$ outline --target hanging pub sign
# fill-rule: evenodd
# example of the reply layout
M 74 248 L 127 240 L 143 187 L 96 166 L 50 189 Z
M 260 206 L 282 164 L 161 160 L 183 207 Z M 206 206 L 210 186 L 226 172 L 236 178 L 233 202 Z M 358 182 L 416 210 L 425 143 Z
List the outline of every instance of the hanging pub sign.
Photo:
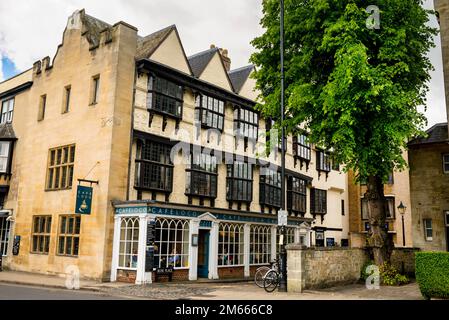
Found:
M 80 214 L 91 214 L 91 208 L 92 200 L 93 188 L 79 185 L 78 184 L 77 189 L 76 204 L 75 213 Z

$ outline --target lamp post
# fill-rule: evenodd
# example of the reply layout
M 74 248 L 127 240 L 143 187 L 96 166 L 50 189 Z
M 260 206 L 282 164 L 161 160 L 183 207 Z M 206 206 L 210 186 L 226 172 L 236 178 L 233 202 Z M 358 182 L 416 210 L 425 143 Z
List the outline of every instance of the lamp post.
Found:
M 280 52 L 281 74 L 281 145 L 282 143 L 281 150 L 281 211 L 278 212 L 278 219 L 281 214 L 285 215 L 286 206 L 285 203 L 285 143 L 284 114 L 285 113 L 284 108 L 285 84 L 284 81 L 285 80 L 284 73 L 284 0 L 280 0 Z M 282 275 L 279 286 L 279 292 L 287 292 L 287 267 L 286 269 L 287 257 L 284 242 L 286 238 L 286 229 L 283 224 L 281 227 L 281 237 L 283 240 L 281 244 L 280 253 L 280 265 L 281 269 L 280 271 Z
M 404 217 L 406 209 L 406 207 L 403 203 L 402 200 L 397 208 L 400 214 L 401 214 L 402 220 L 402 229 L 403 243 L 404 248 L 405 246 L 405 230 Z

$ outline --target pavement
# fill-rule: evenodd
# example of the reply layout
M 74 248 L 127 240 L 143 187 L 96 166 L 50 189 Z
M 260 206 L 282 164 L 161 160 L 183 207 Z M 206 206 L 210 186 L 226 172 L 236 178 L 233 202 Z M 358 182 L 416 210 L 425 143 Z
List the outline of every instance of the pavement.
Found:
M 0 275 L 0 299 L 37 299 L 41 298 L 70 300 L 75 299 L 87 299 L 91 300 L 106 299 L 166 299 L 175 300 L 179 299 L 206 300 L 233 300 L 237 299 L 244 300 L 423 300 L 417 284 L 413 283 L 404 286 L 396 287 L 381 286 L 379 290 L 368 290 L 363 284 L 357 284 L 318 290 L 307 290 L 302 293 L 284 293 L 278 292 L 268 293 L 251 282 L 211 282 L 155 283 L 148 285 L 132 285 L 128 283 L 104 283 L 84 280 L 80 281 L 80 290 L 67 290 L 65 277 L 10 271 L 2 271 Z M 22 289 L 24 285 L 28 290 Z

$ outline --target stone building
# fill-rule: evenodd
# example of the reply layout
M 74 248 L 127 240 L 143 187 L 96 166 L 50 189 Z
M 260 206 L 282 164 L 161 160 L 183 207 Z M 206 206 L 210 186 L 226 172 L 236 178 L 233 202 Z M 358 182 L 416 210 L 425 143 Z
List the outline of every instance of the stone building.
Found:
M 413 224 L 412 228 L 414 245 L 424 250 L 449 251 L 449 195 L 447 191 L 449 187 L 449 150 L 448 127 L 447 122 L 437 124 L 428 130 L 426 138 L 415 139 L 409 142 L 410 190 L 412 209 L 412 218 Z M 439 15 L 440 32 L 442 47 L 444 77 L 446 96 L 446 106 L 449 106 L 449 2 L 445 0 L 434 0 L 435 8 Z
M 155 280 L 156 271 L 173 267 L 173 279 L 194 280 L 203 277 L 212 279 L 250 276 L 258 266 L 266 264 L 276 257 L 278 246 L 277 213 L 280 207 L 281 185 L 279 141 L 270 119 L 265 119 L 254 109 L 257 99 L 251 65 L 231 70 L 231 59 L 227 50 L 215 47 L 190 56 L 186 55 L 176 26 L 170 26 L 147 36 L 139 36 L 136 28 L 123 22 L 111 25 L 89 16 L 82 9 L 70 17 L 60 46 L 53 60 L 47 58 L 35 63 L 32 69 L 0 84 L 1 109 L 0 140 L 4 170 L 0 177 L 0 191 L 4 196 L 3 209 L 0 213 L 0 229 L 5 265 L 11 269 L 55 274 L 66 273 L 68 267 L 78 267 L 82 278 L 143 283 Z M 331 163 L 330 153 L 308 144 L 305 131 L 286 138 L 286 197 L 289 216 L 286 243 L 298 242 L 310 246 L 348 246 L 348 180 L 337 164 Z M 78 186 L 87 184 L 93 187 L 91 214 L 74 214 Z M 271 150 L 266 154 L 267 139 L 271 139 Z

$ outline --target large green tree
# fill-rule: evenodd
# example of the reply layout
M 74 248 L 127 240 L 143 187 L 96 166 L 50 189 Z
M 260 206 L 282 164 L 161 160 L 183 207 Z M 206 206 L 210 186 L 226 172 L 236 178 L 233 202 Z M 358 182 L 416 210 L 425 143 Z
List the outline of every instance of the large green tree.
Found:
M 438 31 L 427 24 L 433 11 L 423 9 L 421 0 L 285 0 L 285 61 L 286 119 L 283 125 L 287 132 L 296 132 L 299 125 L 310 132 L 309 141 L 332 151 L 334 161 L 345 164 L 345 169 L 357 171 L 359 182 L 362 178 L 367 184 L 368 213 L 371 226 L 369 243 L 374 253 L 375 262 L 379 265 L 388 260 L 392 244 L 384 227 L 386 216 L 383 184 L 393 170 L 401 170 L 407 165 L 402 153 L 410 137 L 422 134 L 427 120 L 418 107 L 425 105 L 428 88 L 429 73 L 433 68 L 427 54 L 433 43 L 433 37 Z M 262 101 L 258 107 L 266 117 L 280 118 L 280 0 L 263 0 L 263 17 L 260 23 L 266 31 L 252 42 L 256 50 L 250 59 L 256 66 L 255 77 Z M 376 17 L 373 5 L 380 9 L 379 20 L 372 20 Z

